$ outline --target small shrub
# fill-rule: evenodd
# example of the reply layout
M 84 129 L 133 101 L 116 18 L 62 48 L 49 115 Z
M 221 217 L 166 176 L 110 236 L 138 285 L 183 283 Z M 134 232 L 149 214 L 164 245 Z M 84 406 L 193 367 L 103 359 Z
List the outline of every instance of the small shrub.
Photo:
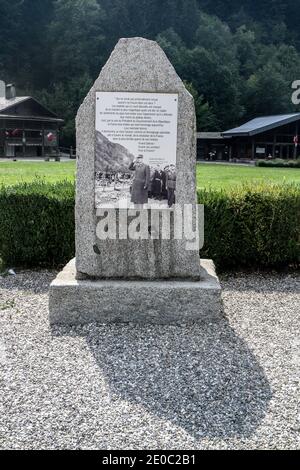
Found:
M 256 166 L 258 167 L 279 168 L 300 168 L 300 159 L 294 160 L 293 160 L 273 159 L 275 160 L 260 160 L 256 161 Z
M 299 263 L 300 259 L 300 187 L 295 184 L 287 185 L 265 184 L 246 186 L 227 191 L 215 191 L 203 190 L 198 192 L 198 202 L 205 205 L 205 245 L 201 255 L 214 259 L 219 268 L 255 268 L 259 267 L 266 268 L 281 267 Z
M 0 187 L 0 257 L 5 265 L 31 267 L 46 266 L 50 267 L 60 265 L 71 259 L 74 255 L 74 232 L 75 228 L 74 219 L 74 183 L 64 182 L 54 184 L 36 181 L 32 183 L 26 183 L 10 187 Z

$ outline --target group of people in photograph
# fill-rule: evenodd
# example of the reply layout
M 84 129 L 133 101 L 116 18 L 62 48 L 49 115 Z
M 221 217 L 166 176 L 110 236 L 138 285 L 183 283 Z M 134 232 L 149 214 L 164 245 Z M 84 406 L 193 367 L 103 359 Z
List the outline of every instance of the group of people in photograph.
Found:
M 98 185 L 102 186 L 103 192 L 111 186 L 114 190 L 118 190 L 124 186 L 130 186 L 132 183 L 133 178 L 131 174 L 124 172 L 114 172 L 107 170 L 109 171 L 103 172 L 96 172 L 96 181 Z
M 144 163 L 144 157 L 140 154 L 136 160 L 132 162 L 127 171 L 112 171 L 108 169 L 102 172 L 96 172 L 96 180 L 97 192 L 103 202 L 108 198 L 111 200 L 119 200 L 125 198 L 127 194 L 136 208 L 143 208 L 143 206 L 149 204 L 149 201 L 154 201 L 161 205 L 166 203 L 170 209 L 175 204 L 176 198 L 176 169 L 175 165 L 166 165 L 163 169 L 158 165 L 154 167 Z
M 129 170 L 134 172 L 134 176 L 131 191 L 131 202 L 137 206 L 142 206 L 149 203 L 149 199 L 157 201 L 163 201 L 167 200 L 170 208 L 175 204 L 176 186 L 176 169 L 175 165 L 169 165 L 162 169 L 159 165 L 152 167 L 144 163 L 144 159 L 143 155 L 139 155 L 137 159 L 130 165 Z

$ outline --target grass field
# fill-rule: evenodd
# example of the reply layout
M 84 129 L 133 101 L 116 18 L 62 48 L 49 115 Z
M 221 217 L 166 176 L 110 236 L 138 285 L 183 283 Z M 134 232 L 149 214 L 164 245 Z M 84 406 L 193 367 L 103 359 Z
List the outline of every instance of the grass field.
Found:
M 65 180 L 73 181 L 75 177 L 75 161 L 61 162 L 45 162 L 41 161 L 37 162 L 31 162 L 27 161 L 23 162 L 12 162 L 2 161 L 0 164 L 0 184 L 11 185 L 22 182 L 28 182 L 32 181 L 36 178 L 41 178 L 51 182 L 55 182 Z
M 300 169 L 293 169 L 246 167 L 229 165 L 197 164 L 197 180 L 198 188 L 228 188 L 243 183 L 248 183 L 252 181 L 294 182 L 300 184 Z M 64 180 L 74 181 L 75 175 L 75 161 L 65 162 L 10 162 L 2 161 L 0 164 L 0 184 L 11 185 L 22 182 L 29 182 L 38 177 L 47 181 L 54 182 Z
M 260 182 L 274 182 L 281 183 L 285 182 L 289 183 L 294 182 L 300 185 L 300 169 L 268 168 L 253 167 L 247 166 L 231 165 L 197 164 L 197 184 L 198 188 L 229 188 L 243 183 Z

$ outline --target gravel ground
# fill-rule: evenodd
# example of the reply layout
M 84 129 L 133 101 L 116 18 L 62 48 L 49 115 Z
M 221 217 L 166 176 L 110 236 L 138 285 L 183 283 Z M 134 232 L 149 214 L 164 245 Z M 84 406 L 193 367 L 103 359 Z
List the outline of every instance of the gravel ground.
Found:
M 175 327 L 157 326 L 140 327 L 132 325 L 111 326 L 93 325 L 73 328 L 57 327 L 50 329 L 48 322 L 48 286 L 56 273 L 27 271 L 0 280 L 0 449 L 248 449 L 300 449 L 300 412 L 299 408 L 300 386 L 300 280 L 296 274 L 282 275 L 273 274 L 228 276 L 222 279 L 225 317 L 218 323 Z

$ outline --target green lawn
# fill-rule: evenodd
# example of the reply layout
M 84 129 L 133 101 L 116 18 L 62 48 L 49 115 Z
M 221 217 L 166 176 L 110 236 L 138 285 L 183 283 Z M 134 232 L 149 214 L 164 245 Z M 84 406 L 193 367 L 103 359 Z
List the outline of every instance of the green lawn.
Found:
M 287 182 L 295 182 L 300 185 L 300 169 L 265 168 L 243 166 L 204 164 L 197 164 L 197 186 L 199 189 L 206 188 L 229 188 L 243 183 L 268 181 L 280 183 Z
M 61 162 L 45 162 L 41 161 L 37 162 L 27 162 L 29 161 L 21 162 L 10 162 L 2 161 L 0 164 L 0 184 L 11 185 L 22 182 L 29 182 L 35 179 L 36 177 L 46 179 L 47 181 L 54 182 L 64 180 L 68 180 L 73 181 L 75 177 L 75 161 Z
M 297 182 L 300 185 L 300 169 L 280 169 L 248 167 L 227 165 L 199 164 L 197 167 L 197 174 L 198 188 L 208 187 L 217 188 L 226 188 L 243 183 L 247 183 L 251 181 Z M 22 182 L 28 182 L 33 180 L 37 177 L 44 178 L 48 181 L 54 182 L 66 179 L 72 181 L 75 176 L 75 161 L 65 162 L 1 162 L 0 164 L 0 184 L 10 185 Z

